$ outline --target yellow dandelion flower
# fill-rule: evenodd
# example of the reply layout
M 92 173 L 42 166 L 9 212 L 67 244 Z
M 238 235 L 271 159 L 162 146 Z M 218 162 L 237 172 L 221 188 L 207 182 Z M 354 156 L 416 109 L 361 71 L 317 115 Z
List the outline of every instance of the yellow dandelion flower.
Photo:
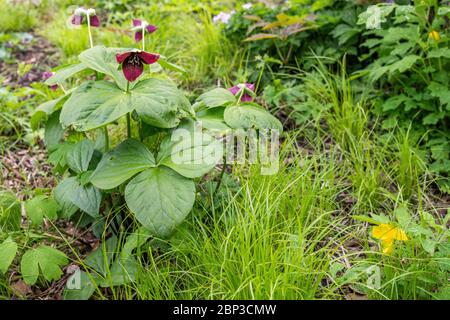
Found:
M 377 239 L 381 240 L 382 253 L 389 254 L 392 252 L 394 244 L 394 240 L 401 241 L 407 241 L 408 239 L 407 235 L 402 229 L 391 224 L 384 223 L 377 226 L 373 227 L 372 232 L 372 236 Z
M 431 31 L 429 34 L 429 38 L 434 39 L 432 40 L 439 41 L 440 39 L 440 35 L 438 31 Z

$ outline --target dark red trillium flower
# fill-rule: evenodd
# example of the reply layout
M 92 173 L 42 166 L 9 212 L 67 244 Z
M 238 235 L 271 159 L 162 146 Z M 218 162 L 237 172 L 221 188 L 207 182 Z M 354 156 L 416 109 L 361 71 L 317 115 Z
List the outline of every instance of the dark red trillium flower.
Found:
M 85 16 L 81 15 L 74 14 L 72 17 L 72 21 L 71 21 L 73 25 L 79 25 L 83 24 L 84 17 Z M 100 21 L 97 15 L 92 15 L 94 16 L 89 16 L 89 21 L 91 26 L 95 27 L 99 27 L 100 25 Z
M 228 89 L 233 95 L 237 96 L 241 94 L 241 90 L 244 90 L 238 85 L 236 85 Z M 249 94 L 245 92 L 244 92 L 240 100 L 242 102 L 251 102 L 253 99 L 253 97 Z M 254 92 L 255 88 L 254 84 L 247 83 L 246 82 L 245 87 Z
M 152 64 L 158 61 L 160 54 L 154 54 L 143 51 L 132 51 L 116 55 L 116 59 L 118 63 L 122 65 L 122 69 L 125 77 L 129 82 L 135 81 L 143 72 L 144 64 Z
M 145 30 L 150 34 L 156 31 L 157 29 L 158 28 L 154 25 L 148 24 L 147 26 L 146 24 Z M 138 42 L 142 40 L 142 30 L 139 30 L 135 32 L 134 37 L 136 42 Z M 142 26 L 142 20 L 137 19 L 133 19 L 133 26 L 136 27 Z
M 52 76 L 53 76 L 54 73 L 50 71 L 46 71 L 42 73 L 42 77 L 44 81 L 48 79 Z M 54 84 L 56 85 L 52 85 L 49 87 L 53 90 L 56 90 L 58 86 L 58 85 Z

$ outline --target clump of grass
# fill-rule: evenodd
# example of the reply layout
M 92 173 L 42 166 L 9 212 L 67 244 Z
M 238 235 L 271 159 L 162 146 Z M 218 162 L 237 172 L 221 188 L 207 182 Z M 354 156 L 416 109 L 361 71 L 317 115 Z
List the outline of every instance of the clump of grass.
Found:
M 0 32 L 15 32 L 28 31 L 35 27 L 38 21 L 37 17 L 37 13 L 32 4 L 28 1 L 24 3 L 20 4 L 16 4 L 10 1 L 4 0 L 0 2 L 0 10 L 1 14 L 0 25 Z

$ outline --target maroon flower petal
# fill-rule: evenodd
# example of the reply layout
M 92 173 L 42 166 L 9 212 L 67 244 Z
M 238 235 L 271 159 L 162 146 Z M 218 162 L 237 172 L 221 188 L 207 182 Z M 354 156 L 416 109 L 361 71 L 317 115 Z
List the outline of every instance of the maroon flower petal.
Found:
M 71 23 L 74 25 L 81 25 L 83 21 L 83 16 L 81 15 L 74 15 L 73 14 Z
M 116 54 L 116 59 L 117 63 L 121 64 L 122 63 L 123 63 L 125 59 L 129 57 L 131 54 L 131 52 L 127 52 L 120 54 Z
M 146 28 L 147 32 L 151 34 L 152 33 L 156 31 L 157 29 L 158 28 L 154 25 L 148 25 Z
M 160 55 L 158 54 L 154 54 L 143 51 L 142 51 L 137 54 L 142 61 L 146 64 L 152 64 L 156 62 L 160 57 Z
M 129 82 L 133 82 L 134 81 L 143 73 L 144 67 L 142 61 L 135 56 L 137 55 L 132 55 L 126 59 L 122 65 L 122 69 L 125 77 Z
M 58 86 L 56 83 L 55 85 L 51 85 L 50 88 L 53 92 L 54 91 L 58 88 Z
M 134 27 L 139 26 L 142 24 L 142 21 L 139 19 L 133 19 L 133 26 L 136 26 Z
M 134 37 L 135 41 L 138 42 L 142 40 L 142 31 L 136 31 Z
M 247 88 L 254 92 L 255 90 L 255 85 L 253 84 L 247 83 L 246 86 Z
M 100 22 L 98 17 L 99 16 L 95 15 L 88 18 L 90 18 L 90 25 L 94 27 L 98 27 L 100 26 Z
M 251 102 L 253 99 L 249 94 L 245 93 L 241 98 L 241 102 Z
M 44 81 L 48 79 L 52 76 L 53 76 L 54 73 L 50 71 L 46 71 L 42 73 L 42 77 Z
M 240 90 L 239 86 L 236 85 L 228 89 L 233 95 L 236 95 Z

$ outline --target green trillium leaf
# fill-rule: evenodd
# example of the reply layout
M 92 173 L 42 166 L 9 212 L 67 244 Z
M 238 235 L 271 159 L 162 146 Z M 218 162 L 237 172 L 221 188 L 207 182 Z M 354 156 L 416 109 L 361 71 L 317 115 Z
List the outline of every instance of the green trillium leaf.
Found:
M 46 123 L 45 126 L 44 141 L 46 145 L 49 150 L 54 150 L 60 143 L 60 142 L 64 136 L 64 130 L 61 125 L 59 119 L 60 115 L 60 111 L 59 110 L 51 114 Z
M 126 93 L 118 88 L 115 84 L 107 81 L 88 81 L 75 90 L 63 106 L 60 118 L 62 125 L 67 127 L 72 125 L 77 131 L 86 131 L 98 128 L 116 120 L 133 110 L 131 99 L 131 95 Z
M 258 129 L 274 129 L 282 132 L 283 128 L 281 122 L 264 109 L 254 105 L 245 104 L 241 105 L 233 106 L 225 108 L 224 119 L 227 125 L 235 129 L 249 129 L 253 128 Z
M 162 167 L 148 169 L 144 171 L 131 180 L 125 189 L 125 199 L 128 206 L 140 223 L 157 237 L 166 237 L 183 221 L 192 208 L 195 200 L 195 185 L 193 181 L 182 176 L 169 168 Z
M 186 177 L 190 178 L 201 177 L 215 167 L 219 160 L 222 159 L 223 152 L 223 148 L 221 143 L 211 135 L 191 127 L 183 126 L 173 131 L 171 135 L 165 137 L 161 144 L 157 159 L 158 164 L 169 167 Z
M 97 188 L 90 184 L 84 185 L 75 177 L 69 177 L 62 180 L 54 190 L 54 197 L 62 209 L 62 215 L 65 217 L 69 217 L 75 213 L 78 208 L 93 217 L 98 217 L 101 200 L 101 193 Z
M 236 103 L 236 97 L 229 91 L 223 88 L 216 88 L 212 90 L 205 93 L 204 93 L 197 98 L 197 101 L 199 101 L 203 102 L 206 106 L 211 108 L 216 107 L 223 106 L 231 104 Z
M 224 115 L 225 107 L 215 107 L 217 108 L 212 108 L 204 110 L 197 112 L 196 116 L 197 120 L 202 122 L 202 127 L 205 129 L 215 131 L 222 133 L 230 129 L 230 127 L 225 123 L 224 119 Z
M 66 160 L 68 165 L 71 169 L 77 173 L 81 173 L 87 171 L 94 152 L 94 144 L 91 140 L 85 139 L 74 145 L 74 147 L 69 150 L 66 156 Z
M 82 63 L 77 63 L 79 64 L 73 64 L 59 68 L 52 76 L 45 81 L 45 85 L 46 84 L 50 86 L 57 84 L 62 84 L 65 80 L 79 72 L 80 72 L 86 69 L 87 67 L 86 65 Z
M 54 112 L 60 109 L 63 104 L 70 95 L 70 93 L 66 94 L 55 99 L 45 102 L 37 107 L 31 116 L 30 121 L 30 125 L 33 130 L 37 130 L 40 123 L 48 119 L 50 115 L 54 114 Z
M 90 179 L 91 183 L 101 189 L 111 189 L 118 186 L 141 171 L 155 166 L 155 159 L 152 153 L 148 150 L 146 146 L 134 139 L 128 139 L 121 143 L 113 150 L 104 155 Z
M 103 46 L 96 46 L 86 50 L 79 55 L 79 60 L 87 67 L 96 71 L 107 75 L 111 77 L 116 83 L 119 88 L 125 91 L 127 86 L 127 81 L 124 76 L 121 70 L 119 70 L 119 65 L 116 60 L 116 54 L 124 51 L 128 49 L 116 48 L 107 48 Z
M 172 128 L 178 125 L 180 118 L 184 117 L 183 110 L 186 115 L 194 115 L 193 110 L 188 100 L 174 84 L 168 81 L 154 78 L 141 81 L 135 86 L 131 92 L 133 102 L 133 106 L 140 118 L 146 123 L 153 126 L 161 128 Z

